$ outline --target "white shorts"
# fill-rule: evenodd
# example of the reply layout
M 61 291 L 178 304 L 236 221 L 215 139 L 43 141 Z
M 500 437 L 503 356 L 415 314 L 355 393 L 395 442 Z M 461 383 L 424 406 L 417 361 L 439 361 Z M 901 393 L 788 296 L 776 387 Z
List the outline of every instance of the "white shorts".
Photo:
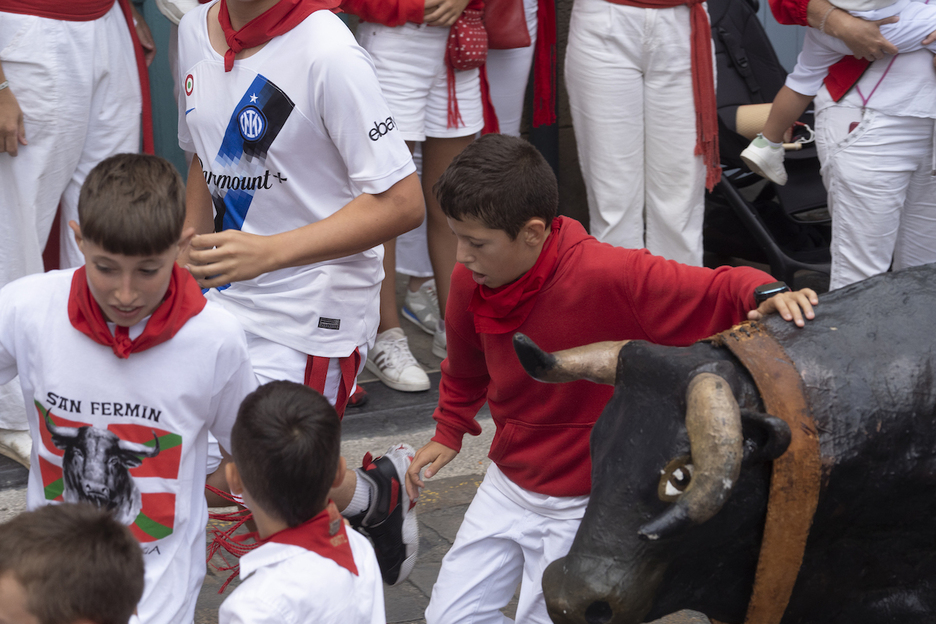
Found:
M 309 386 L 321 393 L 336 409 L 342 417 L 348 399 L 354 388 L 354 382 L 363 369 L 367 351 L 367 345 L 358 346 L 359 358 L 353 380 L 345 380 L 342 371 L 342 362 L 349 358 L 324 358 L 313 356 L 258 336 L 246 331 L 249 355 L 254 372 L 260 385 L 276 380 L 285 380 Z M 321 360 L 323 377 L 313 372 L 313 360 Z M 345 387 L 345 392 L 340 391 Z
M 362 21 L 357 30 L 358 41 L 373 59 L 382 91 L 387 101 L 401 135 L 407 141 L 424 141 L 426 137 L 449 138 L 469 136 L 481 131 L 484 123 L 478 69 L 455 72 L 455 84 L 458 107 L 463 124 L 453 128 L 448 127 L 448 102 L 447 67 L 444 60 L 449 29 L 409 23 L 397 28 Z

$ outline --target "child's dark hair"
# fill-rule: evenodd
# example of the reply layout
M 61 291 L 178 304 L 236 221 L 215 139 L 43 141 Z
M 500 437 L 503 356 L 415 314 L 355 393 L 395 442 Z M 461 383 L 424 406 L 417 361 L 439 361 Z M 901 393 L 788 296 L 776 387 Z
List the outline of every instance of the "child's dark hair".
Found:
M 79 223 L 82 236 L 101 247 L 107 252 L 133 256 L 147 256 L 163 253 L 180 240 L 185 218 L 185 185 L 174 166 L 161 157 L 142 154 L 118 154 L 102 161 L 92 169 L 81 188 L 78 206 Z
M 489 134 L 481 137 L 465 148 L 452 162 L 434 186 L 433 190 L 444 214 L 456 220 L 474 218 L 488 228 L 503 230 L 513 241 L 529 219 L 538 217 L 545 220 L 547 233 L 558 208 L 558 186 L 554 173 L 539 151 L 526 141 L 509 135 Z
M 340 456 L 340 420 L 335 410 L 321 394 L 303 385 L 286 381 L 274 381 L 260 387 L 245 398 L 240 406 L 231 437 L 232 455 L 244 486 L 254 501 L 268 513 L 292 526 L 296 526 L 310 519 L 325 507 L 329 490 L 335 478 Z
M 45 506 L 19 515 L 0 527 L 0 577 L 9 574 L 24 588 L 28 611 L 42 624 L 68 624 L 83 619 L 99 624 L 127 624 L 143 594 L 144 584 L 144 564 L 140 545 L 128 528 L 97 507 L 84 503 Z

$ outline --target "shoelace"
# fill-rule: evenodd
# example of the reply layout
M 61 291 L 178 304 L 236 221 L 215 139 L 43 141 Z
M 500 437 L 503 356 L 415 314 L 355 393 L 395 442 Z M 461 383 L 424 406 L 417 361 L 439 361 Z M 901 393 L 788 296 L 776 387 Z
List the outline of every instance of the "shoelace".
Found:
M 408 347 L 408 344 L 405 338 L 384 340 L 382 354 L 384 357 L 382 361 L 377 361 L 381 354 L 374 358 L 381 369 L 393 368 L 398 370 L 402 370 L 410 366 L 418 366 L 417 362 Z

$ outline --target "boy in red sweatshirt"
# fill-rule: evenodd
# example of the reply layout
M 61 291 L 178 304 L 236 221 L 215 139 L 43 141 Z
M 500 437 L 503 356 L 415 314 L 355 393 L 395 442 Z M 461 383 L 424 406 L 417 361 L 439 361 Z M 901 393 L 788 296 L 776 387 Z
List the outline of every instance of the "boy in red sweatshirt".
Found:
M 567 553 L 584 512 L 590 490 L 589 434 L 614 388 L 583 382 L 542 385 L 526 375 L 514 352 L 511 337 L 519 331 L 550 352 L 599 341 L 638 339 L 666 345 L 688 345 L 743 321 L 775 312 L 802 327 L 819 301 L 813 291 L 783 292 L 757 305 L 754 288 L 774 282 L 773 277 L 749 267 L 708 269 L 684 265 L 655 256 L 644 250 L 626 249 L 598 242 L 575 220 L 557 216 L 558 186 L 549 165 L 529 143 L 512 137 L 491 134 L 480 138 L 455 159 L 434 188 L 457 240 L 458 258 L 447 307 L 448 357 L 443 363 L 435 437 L 417 453 L 407 473 L 407 488 L 414 499 L 423 483 L 419 472 L 431 463 L 424 476 L 431 477 L 458 454 L 464 433 L 480 434 L 475 415 L 487 401 L 496 427 L 487 474 L 444 561 L 425 616 L 427 623 L 504 621 L 499 610 L 509 602 L 522 579 L 516 621 L 549 623 L 540 582 L 545 565 Z

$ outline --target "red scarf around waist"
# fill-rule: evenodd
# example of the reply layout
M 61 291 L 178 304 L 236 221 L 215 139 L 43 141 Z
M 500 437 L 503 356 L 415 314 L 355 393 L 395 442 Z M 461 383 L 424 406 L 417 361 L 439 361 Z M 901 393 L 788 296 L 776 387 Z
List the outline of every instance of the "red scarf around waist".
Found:
M 707 169 L 706 182 L 706 190 L 711 190 L 720 179 L 721 173 L 718 143 L 718 129 L 710 23 L 706 11 L 702 5 L 703 0 L 606 0 L 612 3 L 651 9 L 658 9 L 686 5 L 690 6 L 691 36 L 691 67 L 696 115 L 697 140 L 695 155 L 702 155 Z
M 188 271 L 174 264 L 170 283 L 163 301 L 150 316 L 142 334 L 132 341 L 129 337 L 128 328 L 117 326 L 112 335 L 101 309 L 88 287 L 86 269 L 83 265 L 74 273 L 68 300 L 68 316 L 73 327 L 98 343 L 110 347 L 118 358 L 128 358 L 130 354 L 156 346 L 172 338 L 188 320 L 201 312 L 207 302 L 197 283 Z
M 281 0 L 272 7 L 246 24 L 240 30 L 235 30 L 232 26 L 226 0 L 220 0 L 219 21 L 229 48 L 224 55 L 225 72 L 232 71 L 235 59 L 235 55 L 245 49 L 249 49 L 263 44 L 278 36 L 290 31 L 312 13 L 322 9 L 331 10 L 340 6 L 340 0 Z
M 501 334 L 515 331 L 526 319 L 534 306 L 537 294 L 555 270 L 558 260 L 558 238 L 563 221 L 563 217 L 557 217 L 553 220 L 550 232 L 533 267 L 517 280 L 509 284 L 493 289 L 477 284 L 467 310 L 474 315 L 475 328 L 478 333 Z
M 85 0 L 81 1 L 69 0 L 0 0 L 0 11 L 68 21 L 92 21 L 104 16 L 114 4 L 115 0 Z
M 327 508 L 304 523 L 278 532 L 262 542 L 267 543 L 271 542 L 298 546 L 326 558 L 330 559 L 356 576 L 358 572 L 348 539 L 345 524 L 333 501 L 329 501 Z

